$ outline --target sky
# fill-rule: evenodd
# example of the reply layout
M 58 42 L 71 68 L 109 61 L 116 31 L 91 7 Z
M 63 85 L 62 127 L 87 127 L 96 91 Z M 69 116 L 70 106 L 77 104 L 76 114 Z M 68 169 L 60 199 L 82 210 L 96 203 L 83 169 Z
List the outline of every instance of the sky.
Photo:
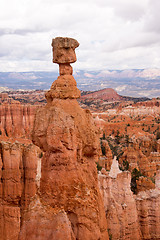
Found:
M 160 0 L 77 0 L 0 0 L 0 72 L 45 71 L 56 71 L 58 66 L 52 63 L 52 50 L 51 45 L 52 39 L 59 36 L 75 38 L 80 44 L 76 51 L 78 61 L 73 65 L 75 70 L 91 70 L 124 69 L 137 69 L 160 68 Z

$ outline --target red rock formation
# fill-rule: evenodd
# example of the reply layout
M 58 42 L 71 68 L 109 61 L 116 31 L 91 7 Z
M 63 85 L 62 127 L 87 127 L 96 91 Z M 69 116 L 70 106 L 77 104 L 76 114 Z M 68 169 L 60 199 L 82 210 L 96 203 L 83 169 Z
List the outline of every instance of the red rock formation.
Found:
M 157 152 L 159 152 L 160 154 L 160 138 L 157 142 Z
M 156 99 L 151 99 L 153 100 L 143 102 L 139 102 L 133 105 L 137 107 L 143 106 L 148 107 L 159 107 L 160 105 L 160 100 Z
M 151 181 L 151 179 L 141 176 L 137 181 L 136 179 L 137 188 L 137 192 L 144 191 L 151 189 L 154 189 L 155 188 L 155 184 Z
M 0 93 L 0 100 L 2 101 L 8 98 L 8 94 L 6 93 Z
M 160 239 L 160 213 L 159 209 L 160 205 L 160 170 L 157 171 L 155 184 L 157 188 L 139 192 L 138 195 L 133 195 L 130 189 L 131 176 L 130 172 L 120 172 L 118 168 L 114 162 L 114 166 L 111 167 L 112 170 L 108 174 L 104 169 L 99 176 L 99 185 L 103 196 L 107 219 L 110 236 L 114 240 L 118 239 L 124 240 L 128 239 L 139 240 L 137 239 L 145 240 Z
M 3 104 L 1 105 L 0 106 L 0 125 L 1 135 L 15 138 L 18 137 L 25 137 L 30 138 L 31 133 L 33 126 L 34 118 L 37 107 L 37 106 L 26 105 L 16 104 Z
M 142 174 L 149 177 L 153 177 L 156 172 L 156 166 L 155 162 L 150 162 L 146 156 L 142 153 L 142 151 L 135 146 L 130 145 L 124 152 L 122 156 L 119 160 L 120 164 L 123 164 L 123 161 L 127 161 L 129 164 L 129 170 L 132 171 L 135 167 L 138 170 L 140 170 Z
M 101 154 L 100 159 L 99 157 L 98 162 L 101 167 L 107 169 L 105 170 L 110 170 L 112 163 L 113 159 L 112 152 L 109 146 L 107 141 L 106 140 L 102 140 L 101 145 L 102 150 L 103 148 L 103 153 L 104 155 Z
M 104 206 L 97 184 L 97 171 L 94 163 L 98 161 L 105 168 L 110 171 L 112 155 L 107 142 L 103 140 L 102 144 L 107 154 L 98 160 L 99 146 L 96 129 L 90 112 L 80 108 L 76 100 L 80 95 L 80 91 L 76 88 L 76 82 L 72 75 L 73 70 L 69 64 L 77 60 L 74 52 L 77 42 L 73 40 L 58 38 L 53 44 L 56 55 L 53 61 L 59 63 L 60 76 L 52 85 L 50 90 L 46 93 L 47 105 L 39 109 L 36 115 L 33 134 L 33 142 L 45 152 L 42 162 L 38 159 L 39 152 L 33 144 L 24 144 L 17 142 L 1 142 L 0 149 L 0 240 L 27 240 L 47 239 L 51 240 L 64 239 L 71 240 L 108 239 L 107 226 L 104 212 L 105 208 L 110 238 L 123 240 L 128 239 L 150 239 L 160 239 L 160 216 L 159 212 L 160 200 L 160 174 L 158 170 L 156 177 L 155 190 L 143 191 L 154 186 L 148 178 L 140 177 L 137 183 L 138 195 L 134 196 L 130 189 L 131 173 L 119 171 L 116 160 L 109 174 L 103 168 L 99 177 L 99 183 L 104 202 Z M 3 136 L 17 137 L 30 136 L 34 119 L 35 107 L 23 106 L 19 104 L 5 105 L 0 105 L 1 113 L 1 131 Z M 124 153 L 121 159 L 129 162 L 131 171 L 136 168 L 149 177 L 153 177 L 160 165 L 160 145 L 157 141 L 157 152 L 151 152 L 153 141 L 143 137 L 139 148 L 139 141 L 132 144 Z M 100 128 L 105 124 L 100 119 L 96 119 Z M 118 122 L 117 129 L 122 128 L 122 123 Z
M 64 64 L 68 64 L 76 62 L 76 60 L 75 47 L 76 49 L 79 45 L 78 41 L 72 38 L 56 37 L 58 38 L 56 38 L 52 40 L 53 54 L 53 61 L 54 63 L 58 63 L 59 65 Z
M 99 185 L 103 196 L 106 215 L 109 232 L 111 239 L 118 240 L 124 240 L 128 239 L 133 240 L 138 240 L 142 239 L 140 230 L 139 225 L 137 212 L 136 207 L 136 202 L 134 198 L 130 188 L 131 176 L 130 172 L 121 172 L 116 164 L 119 163 L 114 159 L 111 169 L 110 173 L 103 174 L 99 174 Z
M 106 89 L 101 90 L 93 92 L 94 93 L 90 93 L 86 95 L 81 96 L 81 99 L 99 99 L 111 101 L 118 101 L 123 99 L 124 98 L 117 94 L 117 93 L 114 89 L 110 88 L 106 88 Z
M 142 137 L 137 138 L 137 142 L 139 143 L 140 148 L 144 155 L 148 157 L 151 153 L 152 152 L 152 148 L 154 143 L 154 139 L 152 139 L 146 136 L 142 136 Z
M 40 190 L 38 196 L 31 203 L 28 210 L 25 214 L 19 240 L 36 239 L 77 239 L 81 240 L 98 239 L 104 240 L 108 239 L 107 227 L 102 199 L 98 187 L 97 171 L 95 162 L 98 160 L 99 141 L 94 123 L 90 111 L 81 109 L 76 100 L 80 95 L 80 91 L 76 88 L 76 83 L 72 75 L 72 71 L 68 71 L 69 68 L 62 67 L 61 63 L 66 64 L 76 61 L 74 50 L 78 45 L 76 40 L 65 38 L 57 38 L 52 40 L 53 52 L 53 61 L 59 63 L 61 76 L 53 83 L 50 90 L 46 93 L 47 105 L 39 109 L 36 115 L 33 131 L 33 142 L 45 152 L 42 162 L 42 167 L 40 183 Z
M 34 196 L 37 190 L 36 184 L 37 164 L 37 160 L 38 148 L 32 144 L 26 145 L 22 144 L 18 142 L 13 143 L 1 141 L 0 146 L 0 157 L 1 155 L 0 162 L 0 240 L 18 240 L 18 236 L 20 231 L 20 225 L 23 218 L 23 212 L 28 206 L 32 197 Z
M 159 189 L 160 183 L 160 171 L 157 172 L 156 181 L 156 189 L 152 189 L 144 192 L 144 191 L 139 193 L 136 197 L 137 212 L 139 217 L 140 227 L 142 234 L 143 238 L 141 239 L 145 240 L 160 239 L 160 210 L 159 212 L 160 204 L 160 187 Z

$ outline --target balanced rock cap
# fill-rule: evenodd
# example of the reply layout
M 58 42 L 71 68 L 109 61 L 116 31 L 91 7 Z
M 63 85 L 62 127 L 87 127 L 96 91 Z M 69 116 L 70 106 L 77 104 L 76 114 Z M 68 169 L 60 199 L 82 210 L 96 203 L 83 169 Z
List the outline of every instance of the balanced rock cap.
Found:
M 68 63 L 72 63 L 76 62 L 77 58 L 76 60 L 75 47 L 76 49 L 79 45 L 78 41 L 72 38 L 62 37 L 57 37 L 54 39 L 52 39 L 52 44 L 51 44 L 53 48 L 53 62 L 56 63 L 61 64 Z

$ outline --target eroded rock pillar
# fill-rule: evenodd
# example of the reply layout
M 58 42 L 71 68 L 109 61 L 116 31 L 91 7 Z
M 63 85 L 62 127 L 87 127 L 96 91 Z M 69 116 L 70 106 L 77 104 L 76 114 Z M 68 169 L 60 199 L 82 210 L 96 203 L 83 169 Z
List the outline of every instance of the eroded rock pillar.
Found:
M 45 153 L 42 159 L 41 172 L 40 189 L 39 193 L 31 203 L 25 216 L 20 234 L 20 240 L 25 239 L 32 239 L 67 240 L 75 239 L 80 240 L 104 240 L 108 239 L 107 226 L 104 208 L 98 185 L 97 172 L 95 163 L 98 159 L 99 140 L 92 116 L 89 110 L 83 110 L 78 104 L 76 99 L 80 97 L 80 92 L 77 87 L 76 82 L 72 74 L 72 68 L 70 64 L 76 61 L 75 48 L 80 45 L 75 39 L 58 37 L 52 40 L 53 54 L 53 62 L 59 63 L 60 76 L 53 83 L 50 90 L 46 94 L 47 103 L 45 107 L 39 109 L 36 114 L 32 137 L 33 143 L 40 147 Z

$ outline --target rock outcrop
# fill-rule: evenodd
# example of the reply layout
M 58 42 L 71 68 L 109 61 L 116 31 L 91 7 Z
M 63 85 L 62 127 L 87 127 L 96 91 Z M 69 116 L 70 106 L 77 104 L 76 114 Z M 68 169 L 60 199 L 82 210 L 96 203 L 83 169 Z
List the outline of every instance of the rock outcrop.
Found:
M 121 239 L 125 240 L 128 239 L 139 240 L 137 239 L 145 240 L 160 239 L 160 210 L 159 212 L 160 204 L 160 170 L 158 170 L 156 175 L 155 182 L 155 189 L 152 189 L 144 191 L 140 191 L 137 195 L 133 195 L 130 188 L 131 180 L 131 174 L 129 171 L 121 172 L 118 168 L 118 162 L 114 159 L 109 173 L 102 169 L 98 176 L 99 180 L 99 185 L 101 192 L 103 196 L 106 215 L 110 238 L 116 240 Z
M 107 101 L 118 101 L 123 100 L 123 97 L 117 94 L 117 93 L 114 89 L 110 88 L 105 88 L 107 89 L 101 89 L 103 90 L 96 91 L 92 93 L 90 93 L 86 95 L 81 96 L 81 99 L 101 99 Z
M 107 141 L 106 140 L 102 140 L 101 143 L 101 152 L 102 152 L 100 157 L 99 158 L 98 162 L 101 167 L 107 169 L 105 170 L 110 170 L 112 163 L 113 158 L 111 149 L 110 148 Z
M 113 178 L 117 178 L 117 175 L 123 172 L 119 169 L 119 165 L 117 160 L 116 157 L 114 157 L 111 167 L 109 174 L 110 177 Z
M 20 137 L 30 138 L 33 126 L 34 119 L 37 107 L 37 106 L 26 105 L 22 105 L 19 103 L 17 104 L 4 104 L 0 105 L 0 131 L 2 136 L 13 137 L 13 138 Z
M 99 174 L 99 185 L 103 196 L 105 209 L 110 238 L 116 240 L 124 240 L 128 239 L 133 240 L 138 240 L 142 239 L 139 224 L 136 206 L 136 202 L 134 198 L 130 188 L 131 176 L 130 172 L 121 172 L 118 167 L 118 162 L 115 158 L 111 167 L 111 171 L 108 173 L 103 171 L 102 170 L 103 174 Z
M 27 207 L 28 207 L 32 197 L 36 194 L 38 186 L 37 173 L 37 166 L 39 153 L 39 149 L 35 145 L 31 144 L 22 144 L 17 141 L 14 143 L 1 141 L 0 144 L 0 240 L 18 240 L 18 236 L 20 231 L 21 222 L 23 218 L 23 214 Z
M 57 80 L 53 83 L 50 90 L 46 93 L 47 105 L 37 111 L 32 135 L 33 139 L 33 143 L 40 147 L 45 153 L 43 157 L 42 162 L 40 185 L 40 189 L 35 199 L 31 201 L 30 205 L 23 218 L 22 226 L 19 237 L 20 240 L 25 239 L 48 239 L 52 240 L 63 239 L 67 240 L 80 239 L 78 240 L 99 239 L 104 240 L 108 239 L 107 226 L 102 198 L 99 191 L 98 184 L 97 172 L 95 163 L 98 159 L 98 145 L 99 141 L 93 119 L 89 110 L 82 110 L 78 104 L 76 99 L 80 96 L 80 92 L 76 86 L 76 82 L 72 75 L 72 68 L 69 64 L 76 61 L 75 48 L 79 45 L 76 40 L 67 38 L 56 38 L 52 40 L 53 52 L 53 62 L 59 63 L 60 69 L 60 75 Z
M 157 188 L 146 191 L 143 191 L 139 192 L 135 199 L 136 199 L 137 211 L 141 230 L 143 238 L 141 239 L 145 240 L 160 239 L 160 192 L 160 171 L 157 171 L 156 180 L 156 187 Z
M 144 175 L 148 177 L 153 177 L 155 175 L 156 171 L 156 164 L 153 160 L 153 162 L 150 162 L 148 158 L 144 155 L 140 149 L 135 146 L 130 145 L 124 152 L 120 159 L 119 158 L 119 163 L 122 164 L 124 163 L 122 162 L 128 162 L 129 164 L 129 169 L 132 173 L 132 171 L 135 167 L 138 170 Z
M 141 177 L 140 176 L 138 180 L 136 180 L 137 190 L 137 192 L 143 191 L 151 189 L 154 189 L 155 187 L 155 185 L 152 180 L 146 177 L 142 176 Z

